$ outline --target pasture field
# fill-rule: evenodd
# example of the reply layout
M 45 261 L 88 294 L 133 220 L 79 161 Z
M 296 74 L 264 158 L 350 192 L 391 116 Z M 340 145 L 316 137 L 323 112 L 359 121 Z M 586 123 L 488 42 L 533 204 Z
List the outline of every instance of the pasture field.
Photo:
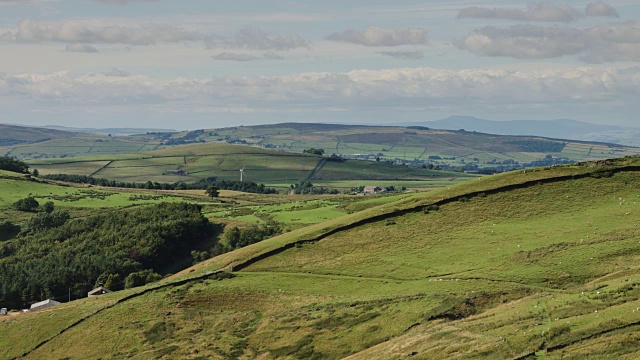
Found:
M 272 183 L 283 184 L 281 188 L 286 188 L 310 177 L 322 158 L 316 155 L 290 153 L 238 145 L 212 144 L 202 144 L 174 147 L 147 152 L 123 154 L 99 155 L 95 157 L 79 157 L 71 159 L 43 159 L 28 161 L 30 166 L 37 169 L 43 174 L 71 174 L 84 175 L 118 181 L 143 183 L 149 181 L 162 183 L 191 182 L 212 177 L 222 180 L 240 180 L 240 169 L 245 168 L 243 180 L 259 183 Z M 451 178 L 462 180 L 470 177 L 462 173 L 437 171 L 394 165 L 383 162 L 352 160 L 326 162 L 313 177 L 311 181 L 342 180 L 383 180 L 387 181 L 404 180 L 441 180 Z M 179 170 L 181 174 L 175 172 Z
M 347 157 L 368 154 L 372 156 L 378 156 L 383 160 L 429 160 L 429 156 L 438 156 L 444 158 L 456 158 L 453 160 L 436 161 L 433 163 L 459 167 L 471 163 L 476 163 L 481 167 L 492 166 L 492 161 L 512 160 L 521 163 L 543 160 L 548 155 L 567 158 L 571 161 L 583 161 L 627 156 L 640 154 L 640 149 L 632 147 L 609 144 L 584 142 L 528 136 L 503 136 L 466 131 L 457 131 L 417 128 L 315 124 L 300 124 L 290 123 L 284 124 L 226 128 L 210 130 L 217 136 L 204 135 L 198 139 L 206 141 L 219 141 L 227 137 L 246 141 L 248 144 L 272 147 L 291 152 L 300 152 L 309 148 L 323 148 L 327 155 L 334 153 Z
M 22 144 L 0 148 L 0 152 L 6 156 L 12 156 L 22 159 L 48 159 L 65 158 L 81 156 L 91 156 L 103 154 L 111 154 L 126 153 L 150 150 L 158 148 L 160 144 L 134 140 L 127 137 L 110 137 L 88 134 L 71 134 L 71 136 L 34 143 Z
M 565 358 L 604 357 L 634 359 L 640 355 L 637 331 L 640 326 L 640 227 L 640 187 L 640 159 L 623 159 L 512 172 L 481 178 L 427 192 L 368 199 L 361 210 L 316 223 L 219 256 L 150 285 L 114 293 L 94 301 L 103 301 L 104 309 L 74 325 L 63 322 L 37 336 L 46 342 L 35 348 L 36 341 L 11 341 L 24 337 L 46 317 L 69 318 L 71 309 L 61 307 L 44 313 L 0 320 L 0 327 L 13 330 L 0 340 L 11 349 L 4 358 L 25 354 L 25 358 L 103 358 L 107 356 L 127 358 L 347 358 L 358 359 L 447 358 Z M 303 204 L 284 204 L 251 208 L 258 218 L 262 208 L 271 216 L 283 216 L 333 200 L 310 200 Z

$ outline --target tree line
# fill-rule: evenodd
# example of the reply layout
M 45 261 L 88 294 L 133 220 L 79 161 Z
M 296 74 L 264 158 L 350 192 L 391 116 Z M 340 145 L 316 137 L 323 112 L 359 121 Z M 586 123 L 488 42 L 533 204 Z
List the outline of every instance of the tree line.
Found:
M 29 167 L 25 162 L 10 157 L 4 156 L 0 158 L 0 170 L 3 170 L 27 174 Z
M 3 307 L 24 308 L 30 304 L 48 298 L 66 302 L 70 292 L 73 298 L 85 297 L 87 293 L 99 283 L 108 283 L 115 290 L 127 286 L 136 286 L 156 279 L 170 266 L 189 258 L 192 251 L 215 234 L 215 227 L 203 216 L 199 205 L 183 203 L 163 203 L 156 205 L 125 211 L 119 210 L 105 211 L 97 215 L 70 220 L 67 211 L 37 212 L 25 225 L 18 236 L 9 241 L 0 242 L 0 303 Z
M 221 190 L 232 190 L 252 193 L 267 194 L 276 194 L 277 190 L 273 188 L 269 188 L 262 184 L 258 184 L 252 181 L 222 180 L 218 181 L 216 177 L 210 177 L 191 183 L 180 182 L 174 183 L 161 183 L 148 181 L 144 183 L 128 182 L 123 182 L 101 178 L 96 178 L 84 175 L 59 174 L 41 175 L 40 178 L 51 180 L 110 187 L 146 189 L 169 190 L 205 190 L 209 187 L 213 186 Z

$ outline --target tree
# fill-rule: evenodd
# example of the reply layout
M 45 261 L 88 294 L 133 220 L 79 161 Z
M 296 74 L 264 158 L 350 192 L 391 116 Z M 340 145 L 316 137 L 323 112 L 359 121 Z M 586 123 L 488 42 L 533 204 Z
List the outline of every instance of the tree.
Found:
M 54 210 L 54 203 L 50 201 L 47 201 L 43 206 L 44 213 L 45 212 L 51 214 Z
M 317 148 L 311 148 L 303 150 L 303 153 L 306 153 L 313 154 L 321 156 L 324 154 L 325 150 L 320 148 L 316 149 Z
M 212 198 L 216 198 L 219 196 L 219 192 L 217 187 L 213 186 L 209 186 L 206 190 L 206 194 L 208 195 Z
M 140 272 L 136 272 L 128 275 L 125 280 L 125 288 L 127 289 L 144 285 L 145 283 L 145 279 Z
M 14 172 L 23 173 L 28 173 L 28 168 L 29 168 L 27 164 L 19 160 L 14 159 L 9 157 L 0 157 L 0 169 Z
M 26 198 L 18 200 L 18 201 L 13 204 L 13 208 L 18 211 L 31 212 L 38 208 L 39 204 L 36 199 L 30 196 Z
M 25 227 L 27 232 L 32 233 L 52 228 L 58 227 L 64 225 L 70 216 L 68 211 L 59 211 L 52 211 L 51 213 L 43 212 L 38 213 L 28 220 Z
M 116 273 L 117 274 L 110 274 L 107 279 L 104 286 L 107 289 L 111 291 L 116 291 L 121 290 L 125 287 L 123 283 L 120 275 Z
M 19 225 L 16 225 L 8 221 L 3 221 L 5 222 L 0 223 L 0 241 L 7 240 L 13 237 L 19 233 L 21 229 Z M 0 257 L 3 257 L 2 253 L 0 251 Z
M 38 177 L 39 175 L 39 171 L 37 169 L 33 169 L 32 174 L 34 177 Z

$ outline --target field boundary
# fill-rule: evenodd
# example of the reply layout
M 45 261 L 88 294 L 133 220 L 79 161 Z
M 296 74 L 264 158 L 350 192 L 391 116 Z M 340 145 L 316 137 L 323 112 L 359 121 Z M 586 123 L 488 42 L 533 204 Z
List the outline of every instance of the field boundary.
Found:
M 316 167 L 315 167 L 307 178 L 306 180 L 310 180 L 314 178 L 317 174 L 327 162 L 327 158 L 323 158 L 317 163 Z

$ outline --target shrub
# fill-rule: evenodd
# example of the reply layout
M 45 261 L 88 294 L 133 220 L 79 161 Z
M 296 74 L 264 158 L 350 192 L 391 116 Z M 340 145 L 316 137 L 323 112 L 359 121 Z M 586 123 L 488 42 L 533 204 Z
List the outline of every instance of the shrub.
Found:
M 18 211 L 31 212 L 35 211 L 39 206 L 39 204 L 36 199 L 30 196 L 26 198 L 18 200 L 18 201 L 13 204 L 13 208 Z

